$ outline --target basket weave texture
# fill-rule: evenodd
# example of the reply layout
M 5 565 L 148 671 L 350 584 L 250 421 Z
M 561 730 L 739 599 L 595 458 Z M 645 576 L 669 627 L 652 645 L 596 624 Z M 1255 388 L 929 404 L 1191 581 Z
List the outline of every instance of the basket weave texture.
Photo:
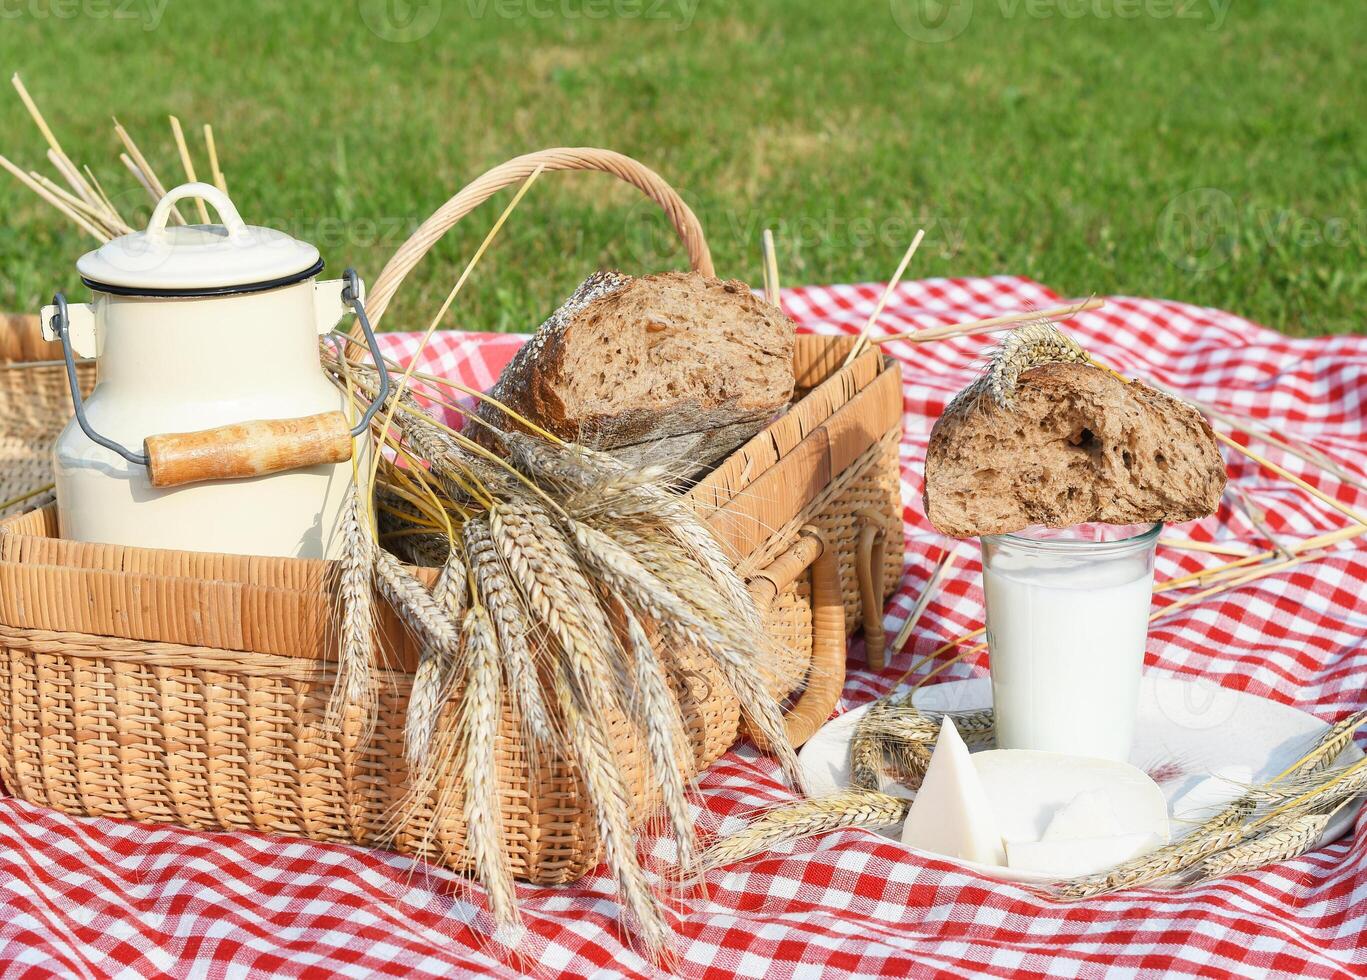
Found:
M 37 316 L 0 313 L 0 505 L 52 483 L 49 453 L 53 442 L 72 415 L 71 400 L 59 345 L 43 340 Z M 88 392 L 94 385 L 94 364 L 82 363 L 77 370 L 84 390 Z M 32 499 L 0 509 L 0 517 L 45 501 Z
M 374 736 L 361 745 L 362 718 L 349 717 L 341 732 L 326 730 L 323 719 L 332 680 L 329 624 L 335 600 L 335 566 L 328 562 L 162 551 L 66 541 L 57 538 L 55 509 L 48 505 L 0 523 L 0 705 L 7 727 L 0 745 L 0 779 L 18 797 L 70 813 L 173 823 L 197 829 L 248 829 L 388 847 L 462 870 L 464 822 L 451 816 L 433 826 L 430 805 L 401 827 L 392 825 L 394 809 L 409 788 L 402 760 L 402 729 L 416 648 L 395 617 L 386 613 L 376 656 L 382 671 L 382 704 Z M 860 623 L 859 540 L 869 514 L 878 516 L 887 539 L 885 581 L 895 583 L 901 554 L 897 454 L 902 405 L 898 373 L 873 352 L 837 371 L 851 341 L 803 335 L 796 356 L 802 396 L 789 411 L 695 487 L 689 497 L 750 579 L 782 658 L 775 694 L 801 687 L 822 640 L 843 667 L 844 629 Z M 518 878 L 541 883 L 572 881 L 597 864 L 599 848 L 576 772 L 564 759 L 525 757 L 517 719 L 508 711 L 498 749 L 506 843 Z M 684 682 L 676 690 L 699 768 L 710 764 L 735 742 L 740 725 L 735 700 L 708 667 L 682 650 Z M 656 803 L 626 723 L 615 726 L 622 765 L 642 820 Z M 788 559 L 805 534 L 819 534 L 835 587 L 822 596 L 809 572 Z

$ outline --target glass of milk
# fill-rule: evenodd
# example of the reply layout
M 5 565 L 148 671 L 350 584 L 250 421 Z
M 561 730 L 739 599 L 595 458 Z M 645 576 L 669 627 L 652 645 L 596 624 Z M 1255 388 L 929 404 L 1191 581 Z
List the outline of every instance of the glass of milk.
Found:
M 1031 528 L 1013 534 L 982 536 L 986 621 L 998 748 L 1035 749 L 1127 761 L 1133 736 L 1152 595 L 1154 552 L 1162 524 L 1122 526 L 1091 524 L 1062 529 Z

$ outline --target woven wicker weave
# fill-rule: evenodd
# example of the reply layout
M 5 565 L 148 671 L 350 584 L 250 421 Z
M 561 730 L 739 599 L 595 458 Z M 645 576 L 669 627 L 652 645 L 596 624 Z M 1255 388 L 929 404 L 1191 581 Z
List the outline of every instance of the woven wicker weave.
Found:
M 67 812 L 173 823 L 199 829 L 252 829 L 388 847 L 463 869 L 463 823 L 455 806 L 434 826 L 429 805 L 401 827 L 392 825 L 396 805 L 408 790 L 401 733 L 416 649 L 395 616 L 384 613 L 376 656 L 382 674 L 380 717 L 371 741 L 360 745 L 361 717 L 347 718 L 340 733 L 323 728 L 332 679 L 335 566 L 328 562 L 162 551 L 59 540 L 54 507 L 48 506 L 0 522 L 0 711 L 8 724 L 0 745 L 0 779 L 18 797 Z M 808 688 L 789 715 L 789 735 L 800 742 L 829 714 L 843 677 L 846 632 L 862 624 L 867 582 L 897 583 L 902 549 L 897 444 L 903 414 L 899 373 L 872 350 L 842 370 L 850 339 L 801 336 L 794 354 L 800 397 L 787 413 L 745 445 L 695 487 L 688 497 L 747 577 L 781 657 L 774 694 Z M 506 842 L 516 876 L 539 884 L 572 881 L 597 864 L 599 847 L 576 772 L 564 759 L 525 757 L 516 718 L 506 710 L 497 750 Z M 710 764 L 736 741 L 740 723 L 734 698 L 710 666 L 683 650 L 678 697 L 699 768 Z M 656 802 L 629 728 L 620 718 L 613 726 L 621 766 L 642 820 Z M 49 440 L 71 409 L 54 398 L 36 428 Z M 27 441 L 29 476 L 43 479 L 48 448 Z M 32 368 L 4 373 L 47 384 Z M 706 257 L 698 230 L 689 251 Z M 883 588 L 869 617 L 880 619 Z
M 0 316 L 0 504 L 21 497 L 52 482 L 49 454 L 51 445 L 72 414 L 71 400 L 59 345 L 43 340 L 37 316 L 4 314 Z M 30 498 L 6 507 L 0 506 L 0 516 L 47 502 L 40 498 Z M 94 364 L 82 364 L 77 368 L 85 391 L 89 391 L 94 381 Z

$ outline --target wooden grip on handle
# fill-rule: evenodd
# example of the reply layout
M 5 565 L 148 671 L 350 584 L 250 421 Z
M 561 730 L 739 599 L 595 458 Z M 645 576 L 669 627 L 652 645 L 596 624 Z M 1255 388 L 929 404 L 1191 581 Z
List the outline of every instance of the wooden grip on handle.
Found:
M 153 487 L 165 488 L 215 480 L 248 478 L 321 464 L 333 464 L 348 461 L 352 454 L 352 439 L 347 421 L 341 412 L 330 412 L 301 418 L 248 422 L 195 432 L 165 434 L 148 437 L 143 444 Z

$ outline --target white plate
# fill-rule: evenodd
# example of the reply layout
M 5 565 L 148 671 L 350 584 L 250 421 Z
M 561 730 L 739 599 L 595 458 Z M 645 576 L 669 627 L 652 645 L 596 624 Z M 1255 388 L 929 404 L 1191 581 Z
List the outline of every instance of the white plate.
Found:
M 1273 778 L 1298 759 L 1327 727 L 1325 723 L 1301 710 L 1207 682 L 1146 675 L 1141 685 L 1135 741 L 1129 761 L 1147 772 L 1159 784 L 1170 804 L 1216 769 L 1242 765 L 1251 769 L 1255 782 Z M 830 721 L 805 744 L 798 755 L 812 795 L 823 795 L 849 786 L 848 746 L 859 717 L 868 709 L 867 704 Z M 990 679 L 983 677 L 922 688 L 913 696 L 916 706 L 931 711 L 966 711 L 992 706 Z M 1056 879 L 1046 874 L 985 865 L 932 855 L 964 865 L 987 876 L 1024 883 L 1046 883 Z M 1320 846 L 1335 841 L 1353 826 L 1361 799 L 1339 811 L 1321 836 Z M 1361 749 L 1350 743 L 1336 762 L 1346 764 L 1364 757 Z M 892 839 L 900 839 L 900 825 L 876 831 Z M 1174 839 L 1192 829 L 1174 820 Z

